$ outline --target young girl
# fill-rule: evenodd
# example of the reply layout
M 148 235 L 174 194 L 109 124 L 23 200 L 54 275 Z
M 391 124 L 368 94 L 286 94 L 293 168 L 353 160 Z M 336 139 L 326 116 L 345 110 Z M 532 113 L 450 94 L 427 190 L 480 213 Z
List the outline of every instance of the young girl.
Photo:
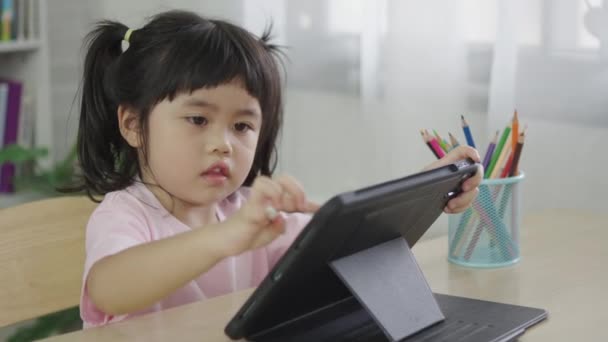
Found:
M 269 42 L 269 32 L 258 38 L 243 29 L 223 21 L 204 19 L 190 12 L 172 11 L 156 15 L 142 28 L 133 30 L 117 22 L 103 21 L 88 35 L 82 91 L 78 152 L 83 178 L 78 188 L 90 196 L 103 195 L 103 200 L 91 216 L 86 229 L 86 253 L 80 310 L 85 327 L 100 325 L 255 286 L 259 283 L 304 226 L 318 206 L 308 200 L 297 181 L 288 176 L 271 179 L 276 161 L 276 140 L 282 121 L 282 100 L 278 48 Z M 475 196 L 481 177 L 475 177 L 464 184 L 465 193 L 449 202 L 446 212 L 463 211 Z M 468 156 L 480 161 L 474 149 L 459 148 L 428 168 L 437 167 Z M 123 41 L 129 46 L 123 51 Z

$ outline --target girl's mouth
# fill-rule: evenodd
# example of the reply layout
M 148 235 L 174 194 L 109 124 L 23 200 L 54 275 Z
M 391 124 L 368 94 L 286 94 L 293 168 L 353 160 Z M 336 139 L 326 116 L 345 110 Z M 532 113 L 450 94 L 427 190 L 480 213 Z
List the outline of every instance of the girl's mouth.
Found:
M 213 164 L 205 171 L 202 174 L 202 178 L 213 185 L 221 185 L 226 182 L 230 175 L 230 170 L 228 166 L 225 162 L 220 161 Z

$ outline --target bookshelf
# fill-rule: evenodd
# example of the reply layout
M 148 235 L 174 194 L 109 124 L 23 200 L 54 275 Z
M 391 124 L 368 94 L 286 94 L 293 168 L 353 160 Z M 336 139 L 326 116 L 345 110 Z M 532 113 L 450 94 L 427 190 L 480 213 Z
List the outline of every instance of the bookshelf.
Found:
M 27 52 L 34 51 L 40 48 L 40 41 L 36 39 L 30 39 L 28 40 L 18 41 L 0 42 L 0 53 L 10 53 Z
M 18 80 L 23 82 L 24 92 L 32 101 L 30 109 L 32 117 L 33 143 L 37 146 L 49 147 L 49 157 L 40 162 L 42 168 L 50 167 L 53 159 L 52 150 L 53 144 L 53 126 L 51 108 L 50 63 L 49 57 L 47 12 L 47 0 L 26 0 L 33 10 L 30 12 L 32 21 L 28 28 L 31 35 L 12 41 L 0 41 L 0 77 Z M 0 194 L 0 208 L 11 206 L 42 197 L 34 193 L 16 193 L 14 194 Z

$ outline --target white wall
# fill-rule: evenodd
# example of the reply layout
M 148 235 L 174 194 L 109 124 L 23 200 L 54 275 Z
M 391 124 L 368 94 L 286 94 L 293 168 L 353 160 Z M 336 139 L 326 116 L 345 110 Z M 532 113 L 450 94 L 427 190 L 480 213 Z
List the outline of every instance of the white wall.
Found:
M 242 0 L 234 1 L 193 0 L 173 0 L 169 2 L 161 0 L 151 0 L 147 1 L 141 0 L 132 1 L 116 0 L 104 0 L 99 3 L 100 10 L 98 16 L 120 21 L 135 29 L 144 24 L 146 18 L 162 11 L 173 9 L 183 9 L 196 11 L 201 14 L 206 16 L 227 18 L 238 22 L 242 21 L 243 6 Z
M 50 64 L 51 96 L 53 119 L 53 146 L 55 159 L 59 160 L 68 154 L 74 143 L 78 126 L 79 108 L 76 96 L 81 77 L 82 66 L 81 61 L 83 57 L 81 50 L 83 39 L 95 18 L 98 12 L 97 3 L 92 0 L 82 0 L 75 6 L 73 0 L 54 0 L 52 6 L 48 6 L 48 31 Z

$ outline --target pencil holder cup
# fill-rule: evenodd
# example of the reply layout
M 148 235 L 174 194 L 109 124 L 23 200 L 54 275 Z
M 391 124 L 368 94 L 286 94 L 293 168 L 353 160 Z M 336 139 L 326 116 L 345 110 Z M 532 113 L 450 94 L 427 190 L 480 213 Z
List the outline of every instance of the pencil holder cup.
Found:
M 453 263 L 464 266 L 482 268 L 491 268 L 507 266 L 517 263 L 520 257 L 519 231 L 521 220 L 520 214 L 521 210 L 520 192 L 521 184 L 525 176 L 522 172 L 517 176 L 500 179 L 484 179 L 479 187 L 479 194 L 470 207 L 464 213 L 449 216 L 448 235 L 449 248 L 448 253 L 448 260 Z

